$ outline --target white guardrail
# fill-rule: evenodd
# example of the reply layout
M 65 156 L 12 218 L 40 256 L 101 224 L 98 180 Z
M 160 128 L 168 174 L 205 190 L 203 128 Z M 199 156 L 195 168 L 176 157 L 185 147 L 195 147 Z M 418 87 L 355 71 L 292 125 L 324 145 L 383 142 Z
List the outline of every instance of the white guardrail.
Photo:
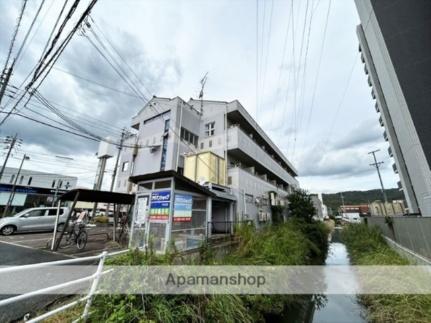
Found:
M 81 303 L 86 302 L 86 304 L 82 315 L 76 320 L 73 322 L 85 321 L 88 317 L 94 294 L 96 292 L 100 277 L 104 274 L 108 273 L 109 271 L 103 272 L 104 261 L 108 257 L 117 255 L 129 251 L 127 250 L 123 250 L 112 253 L 103 252 L 99 255 L 73 259 L 63 260 L 18 266 L 13 266 L 6 268 L 0 269 L 0 274 L 38 268 L 61 265 L 66 265 L 95 260 L 99 260 L 96 272 L 91 275 L 63 283 L 12 297 L 0 301 L 0 311 L 2 306 L 8 305 L 13 303 L 58 290 L 85 282 L 92 282 L 90 289 L 87 295 L 74 301 L 57 308 L 31 319 L 24 321 L 27 322 L 39 322 L 47 318 Z

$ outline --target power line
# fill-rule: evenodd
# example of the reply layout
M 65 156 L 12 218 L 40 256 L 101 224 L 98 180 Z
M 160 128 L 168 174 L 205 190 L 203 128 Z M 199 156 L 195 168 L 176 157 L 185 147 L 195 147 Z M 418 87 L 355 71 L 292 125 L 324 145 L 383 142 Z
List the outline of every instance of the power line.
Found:
M 309 114 L 307 120 L 307 124 L 306 129 L 308 130 L 309 128 L 313 112 L 314 105 L 316 92 L 317 90 L 317 85 L 319 81 L 321 66 L 324 49 L 325 42 L 327 33 L 327 29 L 329 20 L 330 13 L 332 0 L 329 0 L 329 2 L 325 20 L 325 22 L 322 39 L 320 52 L 317 69 L 315 80 L 312 93 L 311 104 Z
M 12 53 L 13 49 L 16 39 L 21 23 L 23 15 L 24 14 L 27 3 L 27 0 L 23 0 L 22 5 L 20 11 L 20 13 L 18 17 L 17 22 L 11 41 L 6 59 L 4 70 L 6 70 L 10 57 Z
M 98 142 L 100 141 L 96 139 L 95 138 L 84 135 L 62 128 L 52 125 L 47 123 L 30 117 L 22 114 L 21 113 L 9 112 L 3 112 L 1 111 L 0 113 L 3 114 L 10 114 L 18 116 L 49 127 L 77 136 L 90 140 Z
M 73 28 L 69 33 L 54 53 L 49 59 L 48 58 L 49 53 L 54 49 L 55 43 L 58 39 L 59 35 L 67 22 L 70 18 L 80 0 L 75 0 L 75 3 L 71 6 L 73 6 L 69 11 L 69 15 L 65 19 L 60 27 L 59 31 L 56 36 L 51 43 L 51 46 L 45 54 L 42 60 L 36 68 L 32 79 L 26 87 L 26 91 L 29 91 L 31 89 L 30 96 L 32 96 L 37 90 L 46 78 L 50 71 L 52 67 L 56 62 L 84 20 L 88 15 L 95 4 L 96 4 L 97 0 L 92 0 L 84 11 L 79 19 Z M 25 92 L 17 101 L 10 111 L 6 115 L 0 122 L 0 125 L 2 125 L 16 108 L 21 101 L 24 97 Z M 48 67 L 48 70 L 36 86 L 32 90 L 31 88 L 44 72 Z M 44 62 L 48 59 L 47 63 Z M 29 98 L 27 102 L 31 99 Z
M 74 77 L 85 81 L 99 86 L 112 91 L 126 95 L 131 97 L 138 98 L 140 97 L 135 94 L 134 94 L 124 91 L 105 85 L 101 83 L 87 78 L 79 75 L 73 72 L 68 71 L 58 67 L 53 67 L 53 69 L 70 75 Z
M 31 23 L 29 28 L 26 33 L 22 43 L 15 57 L 14 63 L 17 63 L 22 52 L 26 44 L 28 38 L 40 13 L 43 6 L 45 2 L 45 0 L 42 0 Z

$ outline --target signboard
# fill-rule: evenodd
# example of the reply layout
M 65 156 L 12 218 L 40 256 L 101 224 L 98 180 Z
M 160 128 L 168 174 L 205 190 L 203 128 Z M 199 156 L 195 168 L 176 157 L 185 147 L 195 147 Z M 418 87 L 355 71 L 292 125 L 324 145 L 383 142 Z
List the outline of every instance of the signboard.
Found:
M 148 209 L 147 208 L 149 196 L 145 195 L 146 196 L 139 196 L 137 199 L 137 210 L 135 223 L 139 225 L 141 225 L 145 223 L 146 221 L 147 213 Z
M 170 196 L 171 192 L 169 191 L 160 191 L 156 192 L 153 192 L 151 195 L 150 214 L 149 218 L 151 219 L 149 220 L 166 220 L 166 222 L 169 218 L 170 204 Z
M 176 222 L 190 222 L 192 219 L 192 197 L 191 195 L 179 194 L 175 194 L 174 208 L 173 221 Z

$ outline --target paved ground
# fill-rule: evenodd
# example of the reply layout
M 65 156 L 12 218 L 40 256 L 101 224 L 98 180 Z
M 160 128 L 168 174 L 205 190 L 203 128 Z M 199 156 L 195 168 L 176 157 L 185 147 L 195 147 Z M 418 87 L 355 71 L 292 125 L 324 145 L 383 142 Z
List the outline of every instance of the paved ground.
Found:
M 85 250 L 78 250 L 75 245 L 64 249 L 59 249 L 58 252 L 51 252 L 46 244 L 52 239 L 52 233 L 26 233 L 16 234 L 9 236 L 0 236 L 0 266 L 12 266 L 29 264 L 82 257 L 100 254 L 104 250 L 114 251 L 119 250 L 118 245 L 114 244 L 110 241 L 112 236 L 112 227 L 98 227 L 87 229 L 88 237 L 88 241 Z M 38 310 L 42 309 L 57 299 L 59 295 L 41 295 L 0 308 L 0 322 L 10 322 L 21 319 L 27 313 L 33 313 Z M 0 299 L 5 299 L 14 295 L 0 295 Z M 109 239 L 106 235 L 109 234 Z
M 50 242 L 52 238 L 52 232 L 36 233 L 19 233 L 8 236 L 4 236 L 0 235 L 0 245 L 6 244 L 10 246 L 26 247 L 30 250 L 45 250 L 47 253 L 64 255 L 72 257 L 84 257 L 99 254 L 105 250 L 119 250 L 118 246 L 111 242 L 112 236 L 112 227 L 96 227 L 92 228 L 87 228 L 88 240 L 86 247 L 82 250 L 78 250 L 75 245 L 68 246 L 67 248 L 60 248 L 56 253 L 52 253 L 49 249 Z M 3 259 L 0 259 L 0 265 L 3 265 Z M 37 256 L 36 257 L 34 262 L 39 262 Z M 33 254 L 29 250 L 28 254 Z M 23 263 L 13 263 L 16 264 L 25 264 Z M 48 262 L 52 260 L 44 260 Z

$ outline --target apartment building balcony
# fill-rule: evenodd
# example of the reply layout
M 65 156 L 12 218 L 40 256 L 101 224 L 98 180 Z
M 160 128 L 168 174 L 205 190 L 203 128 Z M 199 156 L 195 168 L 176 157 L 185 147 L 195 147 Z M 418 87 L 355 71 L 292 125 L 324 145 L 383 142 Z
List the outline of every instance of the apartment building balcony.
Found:
M 388 153 L 390 157 L 393 157 L 393 152 L 391 147 L 388 147 Z
M 238 101 L 232 101 L 227 105 L 226 114 L 228 126 L 238 126 L 248 135 L 250 134 L 255 142 L 266 151 L 271 158 L 278 163 L 288 172 L 293 176 L 297 176 L 297 171 L 283 153 L 272 141 L 258 124 Z
M 394 164 L 396 163 L 392 164 L 392 166 L 394 173 L 398 174 L 398 170 L 396 164 Z
M 227 130 L 228 144 L 228 154 L 234 157 L 235 159 L 244 161 L 246 165 L 254 166 L 257 173 L 261 173 L 263 174 L 268 173 L 269 177 L 276 177 L 278 180 L 290 185 L 298 183 L 297 181 L 287 170 L 282 167 L 281 163 L 277 161 L 249 135 L 247 134 L 237 126 L 232 126 Z
M 386 130 L 385 130 L 383 134 L 383 136 L 386 142 L 387 140 L 388 142 L 388 136 Z
M 379 122 L 382 127 L 384 127 L 383 119 L 381 115 L 379 118 Z
M 290 193 L 294 186 L 285 186 L 277 185 L 272 181 L 262 176 L 252 173 L 249 169 L 237 166 L 227 168 L 227 174 L 230 182 L 230 186 L 234 188 L 239 188 L 243 189 L 248 192 L 253 192 L 255 189 L 253 183 L 258 183 L 258 191 L 270 192 L 271 191 L 276 192 L 283 196 L 286 196 Z

